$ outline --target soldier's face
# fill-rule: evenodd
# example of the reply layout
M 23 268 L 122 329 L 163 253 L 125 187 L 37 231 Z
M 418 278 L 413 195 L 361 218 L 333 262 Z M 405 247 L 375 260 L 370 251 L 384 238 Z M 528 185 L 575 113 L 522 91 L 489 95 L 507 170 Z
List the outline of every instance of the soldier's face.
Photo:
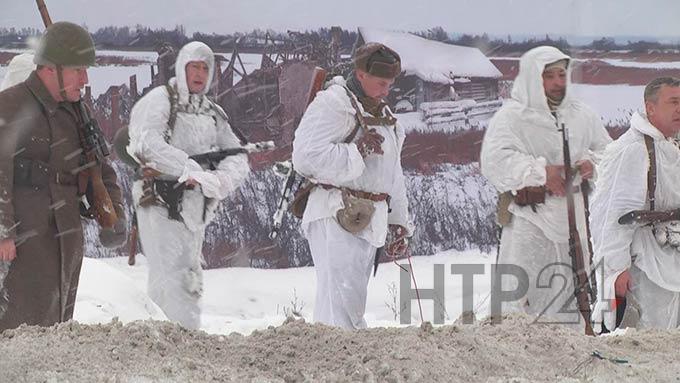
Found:
M 62 72 L 64 89 L 67 101 L 75 102 L 81 99 L 81 92 L 85 86 L 89 81 L 87 71 L 87 67 L 71 67 L 63 68 Z
M 186 75 L 187 85 L 190 93 L 198 94 L 202 92 L 208 84 L 208 80 L 209 68 L 205 62 L 201 61 L 192 61 L 187 64 L 185 69 Z
M 378 100 L 381 100 L 387 97 L 395 79 L 391 79 L 374 76 L 364 71 L 357 69 L 355 73 L 366 95 L 371 98 Z
M 542 75 L 543 81 L 543 86 L 546 96 L 552 99 L 557 101 L 561 101 L 564 97 L 566 93 L 567 75 L 566 70 L 559 68 L 554 67 L 544 71 Z
M 669 137 L 680 132 L 680 87 L 672 87 L 664 84 L 659 90 L 657 94 L 656 102 L 648 101 L 645 103 L 646 111 L 649 121 L 666 136 Z

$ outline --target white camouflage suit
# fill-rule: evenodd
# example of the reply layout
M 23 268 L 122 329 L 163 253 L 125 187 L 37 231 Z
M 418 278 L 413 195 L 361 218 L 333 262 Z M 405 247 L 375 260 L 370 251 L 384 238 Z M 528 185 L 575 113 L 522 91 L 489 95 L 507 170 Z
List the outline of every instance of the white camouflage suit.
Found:
M 481 171 L 499 192 L 515 191 L 531 186 L 540 186 L 546 183 L 546 165 L 564 165 L 562 136 L 550 111 L 543 86 L 542 73 L 546 65 L 569 57 L 553 47 L 540 47 L 531 50 L 521 57 L 519 74 L 514 82 L 511 97 L 492 119 L 484 138 L 481 153 Z M 518 311 L 534 315 L 543 315 L 539 321 L 569 324 L 580 329 L 584 329 L 584 322 L 576 308 L 571 260 L 568 250 L 569 231 L 566 198 L 546 195 L 545 203 L 536 205 L 536 212 L 529 206 L 520 207 L 513 202 L 508 207 L 513 216 L 511 222 L 503 228 L 498 263 L 519 266 L 527 272 L 528 280 L 522 282 L 529 291 L 519 300 L 503 305 L 503 312 Z M 593 164 L 611 140 L 599 117 L 585 105 L 570 96 L 571 77 L 568 69 L 566 95 L 557 109 L 557 121 L 567 127 L 572 167 L 578 160 L 589 159 Z M 575 211 L 586 266 L 589 266 L 588 251 L 583 198 L 581 193 L 574 193 Z M 512 291 L 518 287 L 518 280 L 510 275 L 502 279 L 501 286 L 504 291 Z M 560 310 L 566 302 L 569 310 Z M 581 183 L 581 178 L 577 175 L 575 182 Z
M 367 295 L 367 288 L 376 250 L 384 245 L 389 224 L 400 225 L 412 231 L 408 216 L 408 206 L 400 155 L 406 134 L 397 122 L 396 126 L 370 126 L 386 139 L 382 144 L 383 155 L 372 154 L 363 159 L 355 143 L 342 143 L 356 126 L 355 112 L 344 86 L 345 80 L 337 76 L 327 89 L 318 93 L 304 115 L 295 133 L 292 158 L 295 170 L 317 182 L 373 193 L 388 193 L 391 197 L 390 214 L 386 201 L 374 202 L 375 212 L 369 225 L 363 230 L 355 235 L 344 230 L 336 220 L 336 212 L 344 207 L 340 190 L 317 187 L 312 191 L 302 220 L 302 229 L 309 243 L 316 270 L 317 286 L 314 314 L 314 321 L 349 329 L 358 329 L 367 327 L 364 317 Z M 358 102 L 364 116 L 370 116 Z M 364 133 L 360 130 L 355 138 L 360 138 Z
M 230 127 L 223 111 L 209 101 L 205 95 L 208 85 L 201 94 L 189 94 L 184 67 L 191 61 L 204 61 L 209 67 L 208 83 L 210 85 L 214 70 L 214 58 L 212 50 L 205 44 L 198 42 L 190 42 L 179 51 L 175 67 L 176 77 L 169 80 L 169 84 L 175 88 L 179 96 L 176 122 L 168 143 L 165 138 L 171 106 L 168 93 L 165 86 L 156 87 L 136 103 L 132 111 L 129 128 L 130 136 L 129 153 L 145 165 L 161 172 L 164 178 L 182 181 L 193 177 L 201 186 L 185 192 L 181 208 L 182 222 L 170 219 L 166 207 L 157 206 L 139 207 L 139 200 L 142 194 L 142 181 L 136 181 L 133 185 L 133 196 L 135 201 L 142 250 L 147 258 L 149 266 L 148 294 L 160 306 L 170 320 L 176 321 L 186 328 L 196 329 L 200 327 L 200 308 L 199 303 L 202 293 L 202 246 L 205 228 L 212 219 L 218 203 L 241 185 L 248 175 L 249 165 L 245 154 L 225 158 L 219 164 L 216 171 L 205 170 L 188 156 L 223 149 L 239 147 L 240 142 Z M 205 221 L 203 220 L 204 196 L 210 198 Z
M 680 208 L 680 150 L 672 139 L 666 139 L 662 133 L 649 122 L 645 114 L 636 112 L 632 117 L 630 129 L 612 144 L 608 146 L 598 170 L 600 177 L 597 182 L 597 190 L 591 204 L 591 223 L 594 251 L 594 264 L 602 263 L 601 269 L 597 270 L 598 284 L 598 300 L 593 311 L 593 316 L 597 327 L 603 322 L 608 329 L 614 329 L 616 314 L 613 304 L 615 296 L 614 285 L 617 277 L 626 269 L 630 269 L 630 293 L 639 305 L 639 319 L 638 328 L 674 329 L 680 326 L 680 252 L 670 246 L 662 246 L 656 239 L 651 227 L 636 224 L 624 225 L 618 224 L 619 217 L 633 210 L 649 210 L 647 175 L 649 167 L 649 158 L 643 135 L 651 136 L 655 147 L 656 171 L 655 210 L 660 211 Z

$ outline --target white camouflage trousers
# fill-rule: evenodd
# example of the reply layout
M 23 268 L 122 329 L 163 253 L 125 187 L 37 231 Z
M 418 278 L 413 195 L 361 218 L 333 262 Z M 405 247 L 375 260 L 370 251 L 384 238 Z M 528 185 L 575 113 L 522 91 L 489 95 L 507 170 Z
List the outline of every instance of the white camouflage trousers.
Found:
M 659 286 L 650 280 L 643 271 L 633 264 L 630 269 L 630 294 L 632 294 L 640 307 L 639 308 L 640 320 L 636 327 L 642 329 L 652 328 L 659 329 L 674 329 L 680 327 L 680 292 L 676 292 L 665 289 Z
M 317 282 L 317 287 L 314 314 L 314 321 L 347 329 L 359 329 L 368 327 L 364 318 L 367 298 L 367 287 L 373 264 L 376 248 L 364 240 L 346 231 L 332 218 L 327 218 L 310 223 L 307 233 L 309 244 L 315 267 Z
M 563 324 L 581 331 L 585 330 L 585 323 L 577 308 L 576 300 L 574 296 L 574 284 L 571 260 L 567 243 L 557 243 L 550 240 L 545 236 L 540 228 L 522 217 L 513 216 L 511 223 L 503 228 L 498 263 L 518 266 L 527 273 L 528 279 L 520 280 L 511 275 L 504 275 L 501 282 L 503 291 L 513 291 L 519 288 L 528 292 L 518 300 L 503 304 L 502 313 L 511 312 L 521 312 L 537 316 L 537 323 L 552 323 Z M 588 249 L 585 232 L 581 237 L 585 267 L 589 269 Z
M 169 219 L 167 209 L 157 206 L 137 207 L 137 215 L 142 252 L 147 258 L 149 271 L 148 286 L 148 295 L 164 312 L 169 319 L 177 322 L 184 327 L 190 329 L 198 329 L 200 325 L 200 300 L 203 289 L 203 281 L 201 263 L 201 253 L 204 236 L 204 230 L 192 232 L 181 222 Z

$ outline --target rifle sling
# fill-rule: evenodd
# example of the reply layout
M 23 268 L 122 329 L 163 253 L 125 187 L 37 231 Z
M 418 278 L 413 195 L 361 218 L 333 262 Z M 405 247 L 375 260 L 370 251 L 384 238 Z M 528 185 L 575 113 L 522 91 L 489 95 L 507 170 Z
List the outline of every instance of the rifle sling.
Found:
M 647 183 L 649 206 L 650 211 L 655 211 L 655 200 L 656 178 L 657 169 L 656 166 L 656 161 L 655 148 L 654 141 L 652 137 L 648 135 L 644 135 L 645 144 L 647 149 L 649 161 L 649 166 L 647 176 Z

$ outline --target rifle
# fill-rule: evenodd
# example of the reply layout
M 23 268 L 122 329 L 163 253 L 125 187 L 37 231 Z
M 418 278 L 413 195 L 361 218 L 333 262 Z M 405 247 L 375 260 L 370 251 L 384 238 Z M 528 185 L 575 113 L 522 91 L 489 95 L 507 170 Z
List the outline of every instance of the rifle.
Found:
M 297 174 L 294 170 L 291 162 L 289 160 L 275 164 L 275 171 L 286 178 L 282 188 L 277 208 L 272 218 L 272 229 L 269 236 L 272 239 L 277 239 L 281 227 L 284 214 L 288 209 L 290 202 L 290 198 Z M 311 87 L 307 99 L 307 106 L 313 101 L 316 95 L 323 87 L 327 73 L 324 69 L 317 67 L 314 69 Z
M 92 119 L 88 110 L 81 100 L 75 104 L 79 109 L 79 114 L 81 118 L 81 125 L 79 131 L 79 135 L 84 153 L 86 163 L 78 174 L 78 191 L 81 196 L 81 202 L 84 206 L 83 216 L 95 218 L 102 228 L 111 228 L 118 222 L 118 217 L 107 189 L 103 181 L 101 164 L 105 162 L 109 154 L 103 135 L 96 119 Z M 92 203 L 90 207 L 87 193 L 91 192 Z
M 200 164 L 209 168 L 209 170 L 216 170 L 219 163 L 221 161 L 227 157 L 243 154 L 253 153 L 273 149 L 275 144 L 271 141 L 264 141 L 266 142 L 250 143 L 246 144 L 240 147 L 193 155 L 188 157 Z
M 619 218 L 618 223 L 623 225 L 632 224 L 641 224 L 645 225 L 676 220 L 680 220 L 680 209 L 673 209 L 675 210 L 663 211 L 639 210 L 630 211 Z
M 81 201 L 84 206 L 83 215 L 95 218 L 102 228 L 113 228 L 118 218 L 109 194 L 105 186 L 102 178 L 101 165 L 109 154 L 103 135 L 96 120 L 91 118 L 89 111 L 84 105 L 82 100 L 72 103 L 80 117 L 79 136 L 85 157 L 85 163 L 78 174 L 78 192 L 81 197 Z M 53 24 L 44 0 L 36 0 L 37 6 L 43 22 L 46 28 Z M 88 191 L 91 191 L 92 205 L 91 207 L 87 198 Z
M 574 283 L 574 294 L 577 300 L 578 309 L 585 320 L 585 334 L 594 336 L 594 333 L 591 322 L 591 310 L 587 290 L 590 286 L 588 279 L 588 274 L 585 269 L 583 253 L 579 234 L 576 225 L 575 209 L 573 192 L 572 187 L 574 175 L 571 164 L 568 136 L 568 130 L 563 122 L 560 129 L 557 121 L 558 130 L 562 133 L 566 194 L 569 230 L 569 254 L 571 258 Z M 553 115 L 557 120 L 557 115 Z
M 46 5 L 43 0 L 36 0 L 37 6 L 42 19 L 43 23 L 46 27 L 52 24 L 52 21 L 48 12 Z

